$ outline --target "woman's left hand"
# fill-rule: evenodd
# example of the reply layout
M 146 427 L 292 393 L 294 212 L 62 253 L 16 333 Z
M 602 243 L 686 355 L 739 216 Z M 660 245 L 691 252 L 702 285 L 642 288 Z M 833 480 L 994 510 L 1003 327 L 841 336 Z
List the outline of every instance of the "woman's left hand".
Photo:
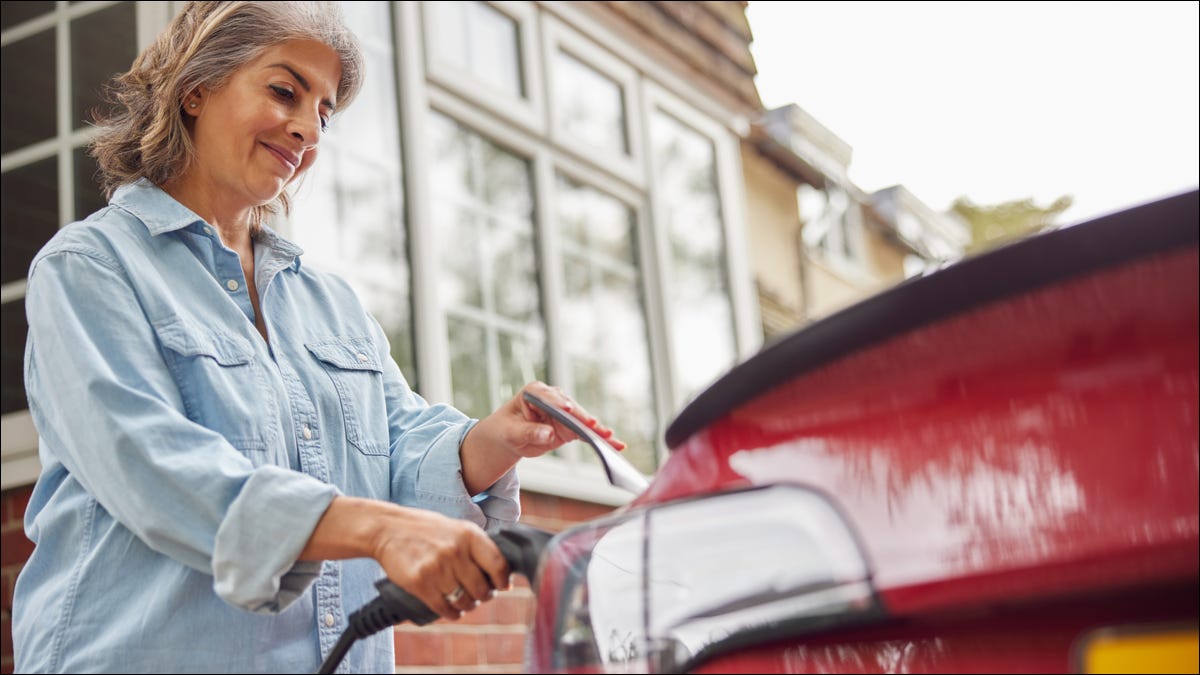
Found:
M 479 421 L 466 436 L 460 450 L 464 481 L 472 495 L 489 486 L 521 458 L 541 456 L 578 437 L 573 432 L 525 399 L 523 393 L 527 391 L 573 415 L 617 450 L 623 450 L 627 445 L 615 437 L 612 430 L 602 424 L 561 389 L 536 380 L 526 385 L 511 399 L 491 414 Z

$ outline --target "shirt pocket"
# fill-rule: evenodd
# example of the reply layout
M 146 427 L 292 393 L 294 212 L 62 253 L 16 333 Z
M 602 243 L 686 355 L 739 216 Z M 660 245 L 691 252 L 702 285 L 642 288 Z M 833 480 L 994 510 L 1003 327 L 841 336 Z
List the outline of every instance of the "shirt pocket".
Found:
M 304 345 L 310 353 L 319 361 L 335 387 L 340 400 L 346 438 L 360 453 L 367 455 L 389 455 L 388 427 L 381 367 L 374 342 L 368 337 L 340 337 Z
M 172 317 L 152 324 L 163 348 L 164 357 L 180 390 L 186 413 L 189 419 L 222 435 L 257 466 L 265 461 L 269 442 L 267 422 L 274 408 L 263 371 L 255 362 L 254 349 L 249 341 L 237 335 L 225 334 L 179 317 Z

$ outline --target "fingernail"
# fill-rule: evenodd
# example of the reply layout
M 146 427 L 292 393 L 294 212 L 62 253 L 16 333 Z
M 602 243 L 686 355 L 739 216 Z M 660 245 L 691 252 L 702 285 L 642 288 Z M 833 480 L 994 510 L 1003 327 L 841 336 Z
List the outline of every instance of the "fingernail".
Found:
M 543 443 L 549 442 L 551 439 L 551 430 L 544 428 L 538 430 L 536 435 L 538 442 Z

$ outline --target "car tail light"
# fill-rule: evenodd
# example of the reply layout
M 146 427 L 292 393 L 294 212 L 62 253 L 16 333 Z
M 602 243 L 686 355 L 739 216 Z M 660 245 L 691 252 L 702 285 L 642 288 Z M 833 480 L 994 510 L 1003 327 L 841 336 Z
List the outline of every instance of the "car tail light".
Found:
M 533 627 L 527 663 L 531 672 L 681 672 L 713 655 L 738 647 L 866 619 L 880 613 L 868 565 L 847 523 L 824 495 L 798 486 L 779 485 L 717 494 L 630 511 L 568 530 L 550 541 L 537 576 L 538 614 Z

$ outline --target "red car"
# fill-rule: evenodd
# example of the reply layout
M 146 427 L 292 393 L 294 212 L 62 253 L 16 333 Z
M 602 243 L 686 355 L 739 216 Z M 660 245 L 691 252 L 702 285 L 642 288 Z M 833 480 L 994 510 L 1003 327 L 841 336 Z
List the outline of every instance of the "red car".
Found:
M 1200 433 L 1198 353 L 1200 195 L 1194 191 L 1064 229 L 1048 232 L 917 278 L 784 338 L 737 366 L 682 410 L 665 434 L 671 453 L 650 484 L 604 442 L 568 415 L 531 397 L 597 449 L 614 484 L 640 495 L 613 514 L 554 535 L 519 524 L 492 534 L 515 570 L 527 576 L 536 595 L 536 613 L 527 644 L 527 672 L 788 672 L 1198 672 Z M 330 672 L 355 638 L 405 620 L 427 623 L 437 616 L 384 579 L 379 600 L 361 610 L 321 672 Z
M 526 651 L 528 672 L 1077 672 L 1084 671 L 1197 672 L 1198 560 L 1198 417 L 1198 193 L 1190 192 L 1028 239 L 916 278 L 776 342 L 733 369 L 681 411 L 666 433 L 671 456 L 640 496 L 611 516 L 570 529 L 550 539 L 531 582 L 538 604 Z

